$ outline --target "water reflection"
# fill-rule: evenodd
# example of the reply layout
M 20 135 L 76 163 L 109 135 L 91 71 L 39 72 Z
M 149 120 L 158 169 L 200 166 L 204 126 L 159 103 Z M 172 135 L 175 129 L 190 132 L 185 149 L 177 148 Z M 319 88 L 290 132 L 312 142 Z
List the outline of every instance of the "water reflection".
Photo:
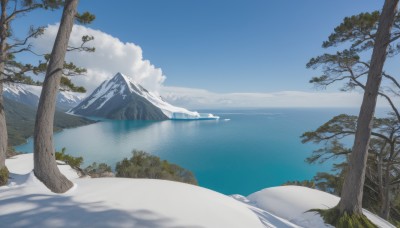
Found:
M 279 185 L 289 180 L 296 180 L 311 179 L 318 172 L 329 171 L 332 167 L 324 165 L 310 166 L 303 162 L 317 146 L 312 144 L 301 144 L 299 136 L 304 132 L 314 129 L 328 120 L 333 116 L 344 112 L 336 108 L 331 110 L 325 109 L 318 110 L 310 109 L 269 109 L 253 111 L 219 111 L 227 114 L 219 114 L 222 120 L 228 117 L 232 121 L 161 121 L 157 122 L 149 121 L 114 121 L 108 120 L 82 127 L 62 131 L 54 136 L 56 148 L 66 147 L 69 154 L 76 156 L 83 156 L 85 160 L 84 166 L 96 162 L 105 162 L 113 167 L 117 161 L 130 156 L 133 149 L 144 150 L 193 171 L 199 181 L 200 185 L 227 194 L 248 194 L 266 187 Z M 18 150 L 32 152 L 32 139 L 27 144 L 17 147 Z
M 162 149 L 167 147 L 176 140 L 183 140 L 187 142 L 195 142 L 199 126 L 204 125 L 215 125 L 219 121 L 126 121 L 107 120 L 79 128 L 65 130 L 54 135 L 55 149 L 60 151 L 62 147 L 67 147 L 67 153 L 76 156 L 83 156 L 85 160 L 84 166 L 95 162 L 105 162 L 113 166 L 118 161 L 126 157 L 129 157 L 132 150 L 142 150 L 150 152 L 157 156 L 166 151 Z M 33 144 L 32 139 L 29 139 L 27 144 L 16 147 L 17 150 L 25 152 L 33 152 Z

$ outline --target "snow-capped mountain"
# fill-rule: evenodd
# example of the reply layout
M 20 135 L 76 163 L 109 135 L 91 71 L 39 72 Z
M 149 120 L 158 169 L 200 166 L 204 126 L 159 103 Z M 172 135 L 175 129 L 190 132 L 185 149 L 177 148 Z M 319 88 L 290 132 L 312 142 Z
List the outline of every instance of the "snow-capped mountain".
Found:
M 3 96 L 10 99 L 18 102 L 24 104 L 35 107 L 38 105 L 40 95 L 41 91 L 41 87 L 39 86 L 21 84 L 11 83 L 5 83 L 4 86 Z M 57 109 L 66 111 L 74 107 L 78 104 L 85 98 L 86 94 L 84 93 L 79 93 L 67 91 L 60 91 L 57 97 Z
M 178 119 L 215 119 L 219 118 L 211 114 L 201 114 L 197 112 L 193 112 L 186 109 L 174 106 L 164 101 L 160 96 L 148 91 L 136 82 L 132 81 L 126 76 L 118 72 L 114 77 L 109 80 L 103 82 L 99 87 L 95 89 L 93 93 L 84 100 L 77 106 L 69 111 L 70 113 L 80 115 L 102 117 L 112 119 L 130 119 L 153 120 Z

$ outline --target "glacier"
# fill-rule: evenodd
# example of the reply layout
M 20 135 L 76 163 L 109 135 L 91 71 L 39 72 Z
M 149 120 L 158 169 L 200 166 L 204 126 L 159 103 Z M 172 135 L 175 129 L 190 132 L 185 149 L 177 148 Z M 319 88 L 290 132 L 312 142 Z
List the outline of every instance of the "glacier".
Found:
M 172 112 L 170 119 L 175 120 L 206 120 L 219 119 L 219 116 L 216 116 L 210 113 L 206 113 L 190 112 L 194 114 L 191 114 L 180 112 Z
M 148 91 L 139 84 L 131 80 L 125 75 L 121 73 L 117 73 L 116 76 L 119 76 L 123 78 L 127 84 L 131 92 L 135 92 L 142 96 L 150 102 L 161 110 L 169 119 L 174 120 L 206 120 L 219 119 L 219 117 L 209 113 L 199 113 L 195 111 L 190 111 L 184 108 L 174 106 L 163 100 L 162 97 L 152 92 Z

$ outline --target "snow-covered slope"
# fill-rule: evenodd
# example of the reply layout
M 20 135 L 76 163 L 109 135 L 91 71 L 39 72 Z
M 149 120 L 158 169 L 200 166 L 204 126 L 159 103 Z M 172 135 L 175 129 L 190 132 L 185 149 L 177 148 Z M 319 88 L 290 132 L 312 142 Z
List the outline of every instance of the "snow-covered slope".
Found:
M 41 91 L 41 87 L 39 86 L 21 84 L 11 83 L 5 83 L 4 86 L 3 96 L 15 101 L 31 106 L 36 107 L 38 104 Z M 67 91 L 60 91 L 57 97 L 57 108 L 61 110 L 67 110 L 74 107 L 82 101 L 86 95 L 85 93 L 79 93 Z
M 252 205 L 260 209 L 267 211 L 302 227 L 333 227 L 325 224 L 320 216 L 313 212 L 306 212 L 311 209 L 324 209 L 331 208 L 337 205 L 340 199 L 339 197 L 317 190 L 299 186 L 281 186 L 277 187 L 267 188 L 249 195 L 246 199 L 248 204 Z M 385 220 L 367 210 L 363 209 L 364 214 L 375 224 L 379 227 L 386 228 L 395 228 L 394 226 Z M 242 201 L 239 196 L 233 197 Z
M 236 195 L 230 197 L 204 188 L 182 183 L 160 180 L 117 178 L 79 178 L 75 171 L 67 165 L 59 165 L 60 171 L 76 185 L 65 194 L 55 194 L 49 191 L 33 174 L 33 154 L 23 154 L 7 159 L 6 164 L 11 174 L 11 178 L 7 186 L 0 187 L 0 216 L 1 226 L 10 227 L 119 227 L 152 228 L 191 227 L 214 228 L 224 227 L 235 228 L 255 228 L 259 227 L 278 228 L 293 228 L 306 227 L 319 228 L 330 227 L 322 222 L 320 216 L 314 213 L 305 213 L 308 209 L 317 208 L 327 208 L 336 205 L 339 198 L 330 194 L 308 188 L 296 186 L 285 186 L 268 188 L 252 194 L 247 197 Z M 378 226 L 384 228 L 393 228 L 392 224 L 367 211 L 363 210 L 367 217 Z
M 39 181 L 35 177 L 31 171 L 33 166 L 33 157 L 30 153 L 9 159 L 6 163 L 12 174 L 12 181 L 8 186 L 0 187 L 0 219 L 2 226 L 11 227 L 133 227 L 137 228 L 186 227 L 220 228 L 224 227 L 235 228 L 263 228 L 263 225 L 256 215 L 243 204 L 229 197 L 207 189 L 187 184 L 169 181 L 144 179 L 111 178 L 79 179 L 73 174 L 68 166 L 64 165 L 62 171 L 76 184 L 73 189 L 64 194 L 53 194 Z
M 219 118 L 211 114 L 202 114 L 197 112 L 193 112 L 186 109 L 174 106 L 163 100 L 160 96 L 148 91 L 140 85 L 121 73 L 117 73 L 112 79 L 105 81 L 89 96 L 77 106 L 69 111 L 72 113 L 80 115 L 95 116 L 117 119 L 148 119 L 152 120 L 173 119 L 216 119 Z

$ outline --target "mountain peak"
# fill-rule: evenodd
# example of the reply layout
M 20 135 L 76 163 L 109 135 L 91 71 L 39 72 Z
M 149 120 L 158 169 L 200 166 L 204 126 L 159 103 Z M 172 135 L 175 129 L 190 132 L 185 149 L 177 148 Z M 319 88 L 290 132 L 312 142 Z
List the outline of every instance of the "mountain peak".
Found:
M 113 119 L 132 119 L 153 120 L 176 119 L 217 119 L 219 118 L 210 114 L 203 115 L 196 112 L 192 112 L 186 109 L 174 106 L 166 102 L 154 93 L 148 91 L 139 84 L 133 81 L 122 73 L 118 72 L 114 77 L 104 82 L 88 97 L 69 112 L 80 115 L 95 116 Z
M 113 82 L 117 82 L 122 81 L 126 83 L 127 84 L 129 84 L 131 82 L 129 78 L 123 74 L 119 72 L 116 74 L 115 74 L 113 78 L 108 81 Z
M 113 78 L 122 78 L 126 79 L 128 77 L 123 74 L 119 72 L 118 73 L 117 72 Z

